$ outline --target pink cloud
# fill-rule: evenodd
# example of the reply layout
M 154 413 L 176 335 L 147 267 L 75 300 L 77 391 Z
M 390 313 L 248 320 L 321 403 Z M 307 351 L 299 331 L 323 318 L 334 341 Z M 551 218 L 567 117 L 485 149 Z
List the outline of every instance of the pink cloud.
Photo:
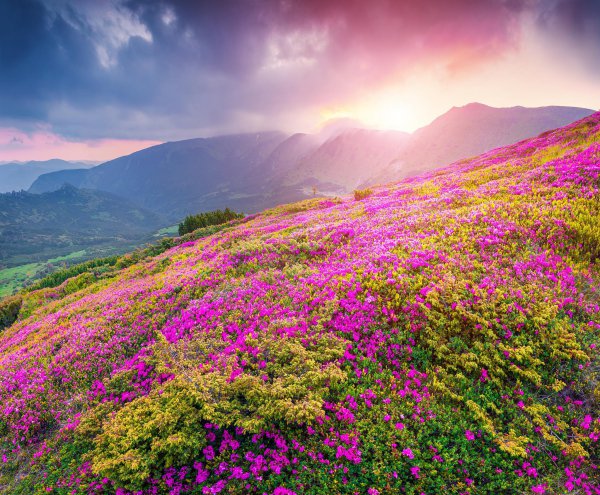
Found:
M 45 160 L 55 158 L 69 160 L 105 161 L 137 151 L 160 143 L 160 141 L 146 140 L 104 139 L 77 141 L 72 141 L 43 128 L 27 133 L 14 128 L 0 128 L 0 161 L 14 161 Z

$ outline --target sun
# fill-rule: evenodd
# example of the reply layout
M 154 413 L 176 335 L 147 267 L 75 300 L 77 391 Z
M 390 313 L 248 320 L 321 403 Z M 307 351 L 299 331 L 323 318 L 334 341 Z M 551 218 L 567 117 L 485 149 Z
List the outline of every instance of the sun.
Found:
M 412 132 L 418 125 L 412 104 L 407 100 L 406 96 L 394 91 L 380 91 L 369 95 L 361 101 L 357 103 L 353 111 L 357 118 L 369 126 L 379 129 L 392 130 L 398 130 Z
M 359 121 L 366 127 L 384 130 L 397 130 L 411 132 L 423 125 L 415 109 L 415 105 L 409 101 L 405 95 L 393 90 L 384 90 L 371 93 L 347 105 L 323 108 L 320 112 L 320 119 L 322 123 L 332 120 L 348 118 Z
M 345 119 L 355 119 L 356 117 L 350 109 L 345 107 L 327 107 L 320 110 L 320 120 L 322 124 L 332 120 Z

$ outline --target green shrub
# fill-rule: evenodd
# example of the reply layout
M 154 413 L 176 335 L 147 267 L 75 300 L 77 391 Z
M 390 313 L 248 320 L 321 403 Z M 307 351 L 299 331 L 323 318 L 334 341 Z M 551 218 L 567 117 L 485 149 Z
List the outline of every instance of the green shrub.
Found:
M 245 215 L 233 211 L 228 208 L 224 210 L 215 210 L 194 215 L 187 216 L 179 226 L 178 230 L 180 236 L 195 231 L 196 229 L 210 226 L 223 224 L 233 220 L 243 218 Z
M 90 285 L 97 280 L 96 276 L 90 272 L 85 272 L 81 274 L 68 280 L 65 285 L 64 290 L 65 295 L 74 293 L 85 288 Z
M 0 300 L 0 331 L 10 326 L 14 323 L 18 317 L 21 308 L 22 302 L 22 297 L 17 295 Z
M 59 270 L 47 276 L 28 286 L 25 290 L 29 292 L 45 288 L 52 288 L 60 285 L 67 280 L 85 272 L 98 271 L 114 266 L 120 258 L 117 256 L 112 256 L 110 257 L 93 259 L 89 261 L 81 263 L 65 268 Z

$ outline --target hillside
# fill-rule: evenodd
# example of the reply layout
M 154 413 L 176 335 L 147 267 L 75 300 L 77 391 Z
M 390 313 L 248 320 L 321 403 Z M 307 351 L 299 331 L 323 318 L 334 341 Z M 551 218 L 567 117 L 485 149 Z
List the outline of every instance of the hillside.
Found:
M 40 175 L 52 172 L 73 169 L 84 169 L 92 167 L 89 163 L 75 162 L 55 159 L 44 161 L 33 161 L 22 163 L 10 163 L 0 164 L 0 193 L 10 192 L 14 191 L 27 190 Z
M 136 206 L 124 199 L 102 191 L 80 190 L 70 186 L 64 186 L 57 191 L 41 194 L 32 194 L 25 192 L 0 194 L 0 266 L 10 266 L 37 261 L 41 261 L 90 247 L 97 248 L 103 245 L 117 247 L 124 244 L 128 246 L 164 226 L 164 220 L 155 214 Z
M 5 313 L 18 313 L 18 320 L 0 334 L 0 493 L 13 494 L 323 494 L 592 494 L 600 491 L 600 358 L 597 347 L 600 335 L 600 117 L 600 112 L 569 126 L 418 177 L 362 193 L 363 199 L 316 199 L 268 210 L 212 235 L 188 241 L 102 278 L 82 274 L 57 287 L 36 290 L 4 303 Z
M 355 128 L 356 122 L 342 120 L 331 122 L 320 133 L 286 135 L 278 132 L 225 136 L 168 143 L 143 150 L 100 165 L 90 170 L 68 170 L 43 175 L 33 183 L 30 193 L 51 192 L 67 182 L 77 187 L 106 191 L 125 197 L 139 205 L 176 221 L 187 214 L 228 207 L 251 214 L 279 204 L 312 197 L 314 186 L 318 195 L 345 194 L 364 184 L 382 183 L 446 165 L 456 160 L 476 155 L 572 122 L 594 112 L 590 110 L 568 107 L 514 108 L 494 108 L 472 103 L 466 107 L 451 110 L 413 135 L 395 131 L 383 131 Z

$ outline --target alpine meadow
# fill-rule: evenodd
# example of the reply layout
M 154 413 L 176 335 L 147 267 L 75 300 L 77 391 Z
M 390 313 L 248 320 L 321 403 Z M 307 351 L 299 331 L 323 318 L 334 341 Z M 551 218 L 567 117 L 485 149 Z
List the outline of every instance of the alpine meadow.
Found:
M 19 294 L 15 322 L 0 334 L 1 488 L 4 493 L 231 494 L 269 494 L 600 493 L 600 362 L 597 346 L 600 330 L 600 112 L 568 126 L 436 171 L 350 197 L 306 200 L 233 221 L 214 234 L 197 229 L 190 240 L 104 276 L 91 269 L 59 284 Z
M 0 495 L 600 495 L 600 0 L 0 0 Z

